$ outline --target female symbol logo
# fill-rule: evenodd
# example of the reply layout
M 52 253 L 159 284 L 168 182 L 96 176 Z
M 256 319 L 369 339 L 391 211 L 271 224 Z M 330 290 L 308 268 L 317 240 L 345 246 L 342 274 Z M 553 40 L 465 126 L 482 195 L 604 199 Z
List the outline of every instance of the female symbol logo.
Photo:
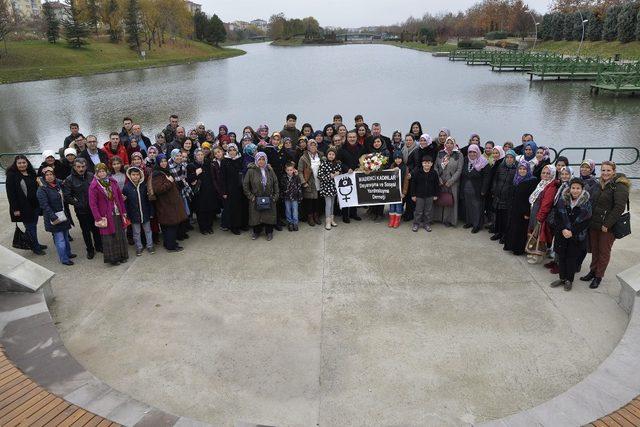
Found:
M 344 177 L 340 179 L 338 187 L 338 191 L 342 197 L 343 201 L 347 202 L 351 197 L 350 196 L 350 195 L 353 191 L 353 183 L 351 178 L 349 177 Z

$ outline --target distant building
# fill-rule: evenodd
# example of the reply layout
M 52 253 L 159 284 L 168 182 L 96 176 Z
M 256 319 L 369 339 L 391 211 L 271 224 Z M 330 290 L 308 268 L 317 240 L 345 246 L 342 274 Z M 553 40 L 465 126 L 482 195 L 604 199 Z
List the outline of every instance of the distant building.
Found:
M 11 8 L 13 13 L 17 14 L 21 19 L 31 19 L 40 17 L 41 13 L 41 0 L 10 0 Z
M 202 5 L 188 0 L 186 0 L 185 3 L 189 11 L 193 14 L 194 14 L 197 12 L 201 12 Z
M 255 25 L 258 28 L 263 31 L 267 31 L 268 29 L 268 22 L 264 20 L 260 19 L 256 19 L 250 22 L 251 25 Z

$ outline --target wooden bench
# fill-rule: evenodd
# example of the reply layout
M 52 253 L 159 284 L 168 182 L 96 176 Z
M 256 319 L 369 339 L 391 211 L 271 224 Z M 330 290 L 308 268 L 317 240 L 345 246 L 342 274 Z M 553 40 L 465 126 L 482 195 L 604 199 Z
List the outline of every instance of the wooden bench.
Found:
M 590 423 L 585 427 L 631 427 L 640 426 L 640 396 L 638 396 L 627 405 L 608 415 Z
M 60 426 L 113 427 L 121 425 L 101 417 L 68 402 L 42 388 L 18 369 L 6 356 L 4 349 L 0 345 L 0 426 L 6 427 L 17 426 Z

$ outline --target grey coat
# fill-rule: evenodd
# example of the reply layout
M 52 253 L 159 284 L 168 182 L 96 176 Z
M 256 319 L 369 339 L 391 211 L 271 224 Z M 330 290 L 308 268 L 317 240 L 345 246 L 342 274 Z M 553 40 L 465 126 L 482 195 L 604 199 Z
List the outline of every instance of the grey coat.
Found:
M 308 199 L 318 199 L 318 194 L 319 188 L 316 188 L 315 180 L 311 166 L 311 159 L 308 151 L 305 151 L 301 157 L 298 163 L 298 169 L 301 180 L 303 187 L 303 198 Z M 318 154 L 319 158 L 321 156 L 319 152 Z M 308 184 L 305 187 L 305 183 Z
M 252 163 L 248 167 L 247 172 L 243 180 L 243 190 L 245 195 L 249 201 L 249 226 L 255 226 L 261 224 L 267 224 L 272 225 L 276 223 L 276 202 L 279 196 L 279 188 L 277 176 L 270 165 L 267 165 L 267 169 L 266 173 L 267 179 L 266 186 L 262 186 L 262 175 L 259 167 Z M 271 197 L 271 209 L 263 211 L 258 211 L 255 206 L 255 196 L 267 196 Z
M 442 168 L 442 161 L 445 155 L 445 151 L 440 151 L 435 162 L 435 169 L 442 183 L 446 182 L 450 183 L 449 190 L 453 195 L 454 203 L 453 207 L 445 207 L 435 206 L 434 211 L 434 219 L 440 221 L 450 223 L 456 226 L 458 218 L 459 190 L 460 179 L 464 163 L 464 156 L 458 151 L 454 151 L 450 157 L 446 168 Z M 446 187 L 441 188 L 446 189 Z

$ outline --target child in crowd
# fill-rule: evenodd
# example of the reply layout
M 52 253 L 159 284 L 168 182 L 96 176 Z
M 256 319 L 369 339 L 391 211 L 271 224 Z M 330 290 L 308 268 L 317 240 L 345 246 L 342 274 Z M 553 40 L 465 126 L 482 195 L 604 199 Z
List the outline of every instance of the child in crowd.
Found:
M 280 185 L 285 205 L 285 212 L 289 231 L 298 231 L 298 225 L 299 221 L 298 214 L 298 207 L 299 203 L 302 199 L 302 190 L 300 178 L 293 162 L 288 162 L 285 167 L 285 174 L 282 176 Z
M 318 172 L 318 176 L 320 183 L 320 196 L 324 197 L 325 205 L 325 229 L 330 230 L 338 225 L 334 220 L 334 209 L 337 193 L 334 178 L 341 173 L 342 164 L 337 158 L 337 150 L 332 147 L 327 149 L 326 157 L 321 158 L 321 163 Z
M 126 173 L 128 179 L 124 186 L 123 193 L 128 217 L 132 225 L 133 235 L 133 239 L 136 249 L 136 255 L 141 257 L 143 250 L 143 246 L 141 238 L 141 230 L 144 230 L 147 250 L 151 254 L 155 253 L 152 233 L 150 221 L 153 214 L 153 207 L 148 198 L 147 182 L 141 169 L 132 165 Z
M 403 161 L 403 156 L 401 148 L 395 150 L 393 154 L 393 163 L 391 166 L 392 169 L 398 169 L 400 172 L 400 176 L 402 184 L 401 191 L 403 200 L 405 198 L 409 181 L 406 177 L 407 172 L 407 168 Z M 402 200 L 400 203 L 392 204 L 389 207 L 389 220 L 388 227 L 393 228 L 399 228 L 403 211 L 404 213 Z
M 412 231 L 416 233 L 421 226 L 428 232 L 432 231 L 431 225 L 432 221 L 433 205 L 437 197 L 439 186 L 439 177 L 433 168 L 432 170 L 433 162 L 431 156 L 427 155 L 422 158 L 422 167 L 417 169 L 412 173 L 411 182 L 411 191 L 412 199 L 415 203 L 414 220 Z

